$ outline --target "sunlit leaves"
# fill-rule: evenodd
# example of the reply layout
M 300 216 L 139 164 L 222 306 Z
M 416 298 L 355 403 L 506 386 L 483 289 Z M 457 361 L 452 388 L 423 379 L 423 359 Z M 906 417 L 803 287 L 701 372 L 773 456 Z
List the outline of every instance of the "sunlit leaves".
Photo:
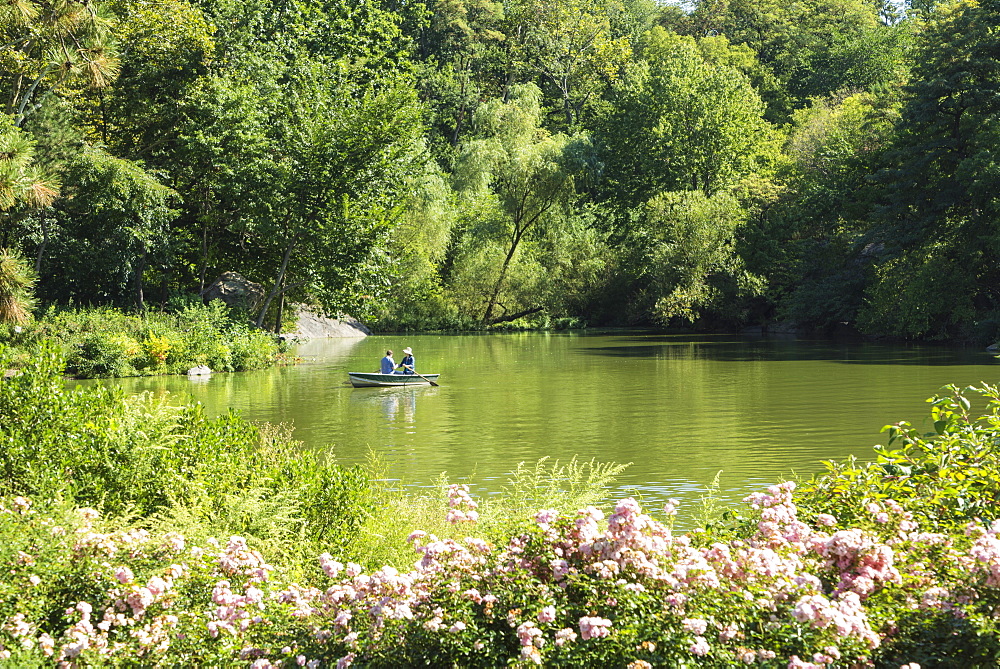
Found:
M 24 1 L 10 5 L 0 16 L 0 41 L 7 45 L 0 56 L 0 73 L 3 77 L 6 112 L 17 116 L 18 124 L 38 106 L 46 93 L 83 88 L 99 89 L 108 86 L 118 74 L 119 65 L 112 31 L 114 20 L 104 3 L 81 3 L 64 0 L 46 0 L 33 3 Z

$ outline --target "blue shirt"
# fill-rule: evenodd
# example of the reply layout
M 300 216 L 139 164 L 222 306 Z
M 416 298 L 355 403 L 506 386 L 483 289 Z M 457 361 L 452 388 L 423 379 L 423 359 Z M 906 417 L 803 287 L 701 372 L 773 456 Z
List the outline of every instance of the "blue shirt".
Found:
M 396 366 L 393 358 L 387 355 L 381 359 L 381 374 L 392 374 Z
M 413 374 L 415 371 L 415 361 L 413 355 L 406 355 L 402 360 L 400 364 L 402 366 L 407 366 L 399 373 L 406 374 Z

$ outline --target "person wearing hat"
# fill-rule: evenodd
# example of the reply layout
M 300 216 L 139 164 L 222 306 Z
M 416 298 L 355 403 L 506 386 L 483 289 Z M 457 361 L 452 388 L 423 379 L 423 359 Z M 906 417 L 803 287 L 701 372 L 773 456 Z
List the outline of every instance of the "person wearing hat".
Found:
M 394 373 L 401 374 L 415 374 L 415 360 L 410 347 L 403 348 L 404 357 L 399 364 L 397 368 L 403 370 Z

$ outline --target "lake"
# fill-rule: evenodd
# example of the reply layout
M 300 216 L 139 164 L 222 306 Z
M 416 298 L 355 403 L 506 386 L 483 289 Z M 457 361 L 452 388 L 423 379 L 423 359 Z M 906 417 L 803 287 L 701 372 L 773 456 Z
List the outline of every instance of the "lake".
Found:
M 392 478 L 417 486 L 430 485 L 445 471 L 451 481 L 468 481 L 479 495 L 497 492 L 518 462 L 579 459 L 630 464 L 611 496 L 639 495 L 650 508 L 677 497 L 690 511 L 718 475 L 718 496 L 729 503 L 786 477 L 822 471 L 821 460 L 871 456 L 871 445 L 883 442 L 882 425 L 906 419 L 918 427 L 929 427 L 925 400 L 945 384 L 996 383 L 1000 361 L 977 349 L 718 336 L 679 336 L 638 332 L 374 336 L 361 340 L 316 340 L 299 345 L 300 365 L 251 373 L 217 374 L 205 380 L 170 377 L 113 380 L 130 392 L 170 392 L 177 402 L 190 399 L 202 402 L 213 415 L 235 408 L 252 420 L 290 423 L 305 447 L 329 452 L 342 464 L 360 463 L 376 452 Z M 399 361 L 403 346 L 413 347 L 419 372 L 440 372 L 440 388 L 352 389 L 346 371 L 375 371 L 386 348 L 393 348 Z

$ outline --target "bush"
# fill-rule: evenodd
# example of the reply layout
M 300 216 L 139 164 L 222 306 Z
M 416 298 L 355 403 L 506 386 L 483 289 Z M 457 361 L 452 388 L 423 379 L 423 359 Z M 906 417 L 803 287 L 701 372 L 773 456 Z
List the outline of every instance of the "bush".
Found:
M 371 523 L 409 513 L 400 504 L 380 514 L 367 509 L 387 499 L 362 472 L 327 466 L 294 448 L 286 428 L 253 426 L 233 416 L 209 422 L 192 406 L 169 412 L 147 404 L 127 405 L 112 391 L 66 393 L 57 382 L 58 357 L 48 350 L 19 376 L 0 384 L 0 436 L 8 487 L 38 495 L 0 498 L 0 657 L 18 666 L 46 666 L 55 661 L 107 666 L 143 664 L 221 666 L 504 666 L 733 667 L 796 668 L 954 666 L 995 667 L 1000 659 L 1000 524 L 993 510 L 1000 472 L 1000 391 L 991 387 L 948 391 L 932 400 L 933 434 L 922 436 L 905 423 L 889 427 L 890 442 L 871 464 L 829 463 L 829 471 L 799 486 L 789 481 L 747 497 L 746 506 L 706 532 L 674 535 L 672 501 L 658 520 L 627 498 L 606 518 L 598 508 L 526 510 L 548 503 L 585 503 L 615 469 L 580 466 L 520 468 L 509 486 L 513 501 L 477 505 L 464 485 L 447 486 L 447 497 L 420 503 L 436 533 L 411 532 L 413 567 L 367 569 L 343 558 L 372 547 Z M 80 489 L 74 482 L 112 454 L 132 473 L 115 478 L 112 467 Z M 209 531 L 246 529 L 261 538 L 234 536 L 220 544 Z M 973 391 L 988 399 L 984 413 L 972 412 Z M 127 515 L 102 519 L 85 502 Z M 149 434 L 119 442 L 140 423 Z M 46 426 L 53 421 L 66 438 L 58 443 Z M 62 453 L 69 442 L 84 455 Z M 154 514 L 129 521 L 127 513 Z
M 5 342 L 23 352 L 44 340 L 56 341 L 67 357 L 67 372 L 80 378 L 122 377 L 161 374 L 183 374 L 193 366 L 206 365 L 216 371 L 243 371 L 265 368 L 285 361 L 288 347 L 271 334 L 251 327 L 243 322 L 218 300 L 207 305 L 185 306 L 175 314 L 145 313 L 132 316 L 111 308 L 50 310 L 17 333 L 7 327 L 0 331 L 0 343 Z
M 370 510 L 371 481 L 363 471 L 325 463 L 290 437 L 290 431 L 252 424 L 233 414 L 214 419 L 207 417 L 201 405 L 172 407 L 148 394 L 129 399 L 119 390 L 98 386 L 67 389 L 61 377 L 62 357 L 50 346 L 43 346 L 15 376 L 0 383 L 0 490 L 41 499 L 62 499 L 116 516 L 161 517 L 185 518 L 188 524 L 214 533 L 238 532 L 273 542 L 293 541 L 287 550 L 311 552 L 316 541 L 328 546 L 349 541 Z M 10 353 L 0 347 L 0 370 L 9 365 Z

